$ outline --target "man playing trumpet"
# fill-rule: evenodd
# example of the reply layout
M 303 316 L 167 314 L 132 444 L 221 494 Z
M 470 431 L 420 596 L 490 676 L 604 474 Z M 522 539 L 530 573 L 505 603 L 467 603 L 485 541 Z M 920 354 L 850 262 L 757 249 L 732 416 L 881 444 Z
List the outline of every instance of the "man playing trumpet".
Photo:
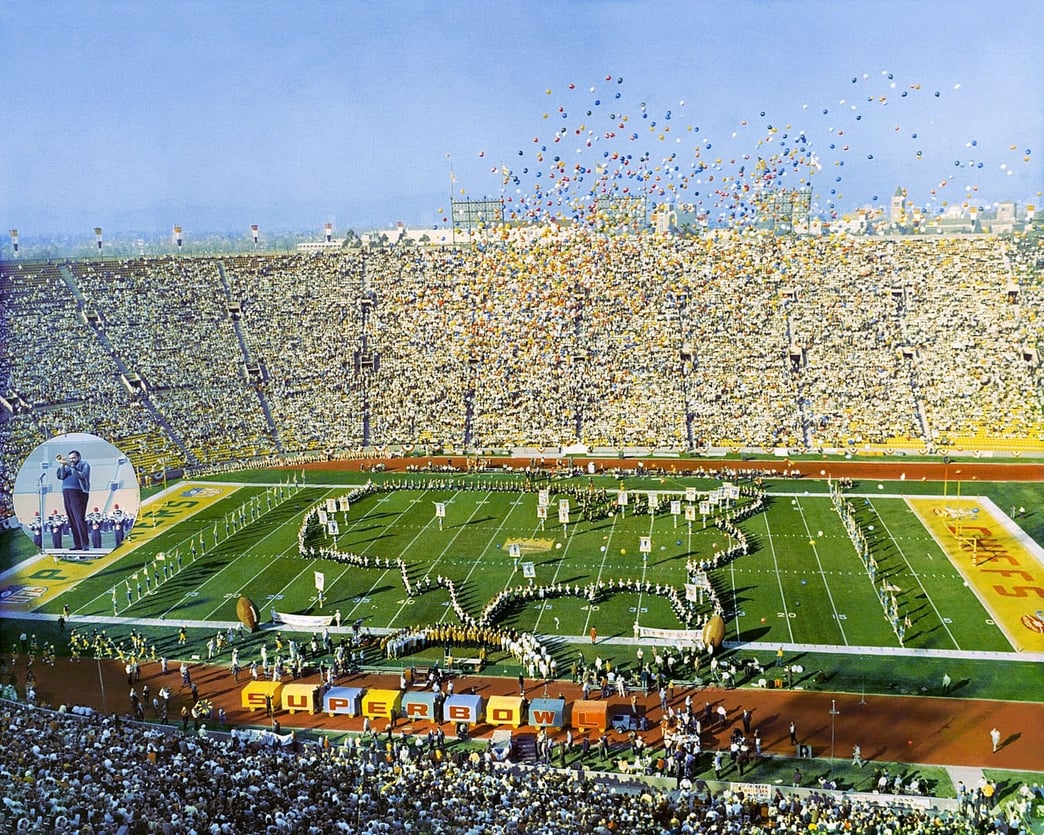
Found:
M 90 465 L 82 459 L 79 450 L 71 450 L 67 457 L 55 456 L 58 464 L 56 476 L 62 484 L 62 492 L 66 515 L 68 519 L 73 539 L 73 549 L 78 550 L 89 550 L 89 535 L 86 514 L 90 490 Z

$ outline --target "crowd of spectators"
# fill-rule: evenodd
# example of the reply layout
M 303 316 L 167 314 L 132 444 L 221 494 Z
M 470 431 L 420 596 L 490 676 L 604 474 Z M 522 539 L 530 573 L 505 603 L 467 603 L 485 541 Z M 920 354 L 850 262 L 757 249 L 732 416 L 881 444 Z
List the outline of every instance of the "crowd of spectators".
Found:
M 16 406 L 2 429 L 8 469 L 43 438 L 65 431 L 92 431 L 127 449 L 139 466 L 196 466 L 229 461 L 419 444 L 471 449 L 542 448 L 582 443 L 590 447 L 741 447 L 842 448 L 904 439 L 930 450 L 967 436 L 1038 439 L 1044 431 L 1039 402 L 1042 374 L 1039 356 L 1044 289 L 1033 260 L 1004 238 L 781 238 L 724 235 L 687 240 L 640 237 L 575 237 L 523 245 L 494 243 L 471 249 L 408 247 L 357 249 L 331 253 L 0 265 L 3 360 L 0 394 Z
M 472 835 L 533 832 L 670 835 L 713 831 L 741 835 L 768 832 L 984 833 L 1026 831 L 1017 803 L 995 809 L 970 799 L 957 812 L 914 806 L 888 794 L 867 798 L 829 791 L 799 791 L 777 788 L 760 798 L 745 790 L 684 780 L 672 791 L 638 780 L 619 782 L 587 770 L 579 759 L 569 768 L 499 764 L 489 749 L 446 746 L 443 738 L 389 731 L 346 737 L 344 745 L 241 731 L 217 735 L 203 725 L 194 733 L 179 732 L 176 727 L 143 724 L 73 706 L 51 710 L 5 701 L 0 718 L 9 738 L 24 741 L 0 748 L 0 774 L 6 787 L 0 809 L 0 830 L 17 833 L 205 834 L 238 833 L 361 833 L 445 832 Z

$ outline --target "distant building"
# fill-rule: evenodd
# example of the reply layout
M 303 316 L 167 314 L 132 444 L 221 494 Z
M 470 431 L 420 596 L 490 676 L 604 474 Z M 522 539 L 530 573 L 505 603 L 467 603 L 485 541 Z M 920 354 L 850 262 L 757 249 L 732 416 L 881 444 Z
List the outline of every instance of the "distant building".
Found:
M 889 220 L 892 224 L 901 226 L 905 224 L 906 220 L 905 205 L 906 191 L 898 185 L 891 198 L 889 216 Z

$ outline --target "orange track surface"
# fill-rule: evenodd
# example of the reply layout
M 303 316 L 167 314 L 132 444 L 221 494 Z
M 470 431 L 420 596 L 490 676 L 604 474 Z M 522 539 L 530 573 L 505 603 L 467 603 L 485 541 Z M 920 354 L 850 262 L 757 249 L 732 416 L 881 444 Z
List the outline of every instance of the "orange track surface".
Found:
M 794 720 L 800 743 L 811 745 L 815 756 L 830 756 L 830 705 L 836 704 L 834 749 L 838 758 L 849 758 L 853 745 L 860 745 L 864 759 L 943 765 L 954 765 L 1044 771 L 1044 704 L 946 698 L 866 695 L 864 705 L 859 694 L 747 689 L 675 688 L 673 704 L 677 710 L 690 692 L 695 706 L 725 704 L 730 722 L 724 731 L 715 726 L 703 734 L 704 750 L 728 746 L 728 738 L 744 707 L 752 712 L 752 727 L 760 727 L 764 753 L 785 756 L 795 755 L 788 734 L 789 723 Z M 60 657 L 54 667 L 35 664 L 39 699 L 46 704 L 86 704 L 106 713 L 130 713 L 129 688 L 123 667 L 118 661 L 68 660 Z M 211 699 L 216 709 L 223 706 L 231 724 L 269 726 L 264 710 L 251 711 L 241 707 L 239 693 L 251 677 L 243 672 L 237 685 L 227 668 L 194 663 L 189 669 L 201 697 Z M 177 664 L 172 663 L 166 676 L 161 676 L 159 663 L 143 664 L 141 680 L 135 687 L 147 682 L 153 695 L 164 685 L 171 687 L 170 722 L 178 726 L 181 706 L 190 704 L 190 690 L 181 687 Z M 276 712 L 284 732 L 291 728 L 338 731 L 362 731 L 362 718 Z M 455 692 L 462 693 L 472 688 L 480 696 L 519 694 L 516 679 L 470 675 L 455 680 Z M 651 746 L 661 743 L 659 697 L 638 694 L 638 704 L 646 711 L 651 729 L 643 735 Z M 338 686 L 399 688 L 399 676 L 362 674 L 338 679 Z M 568 706 L 581 696 L 579 687 L 564 681 L 552 681 L 547 695 L 565 697 Z M 425 734 L 431 725 L 421 720 L 408 724 L 400 719 L 396 729 Z M 527 698 L 543 697 L 543 682 L 527 681 Z M 994 726 L 1002 732 L 1002 747 L 993 754 L 989 732 Z M 629 708 L 629 699 L 610 698 L 609 703 L 625 714 Z M 478 724 L 472 736 L 487 736 L 494 727 Z M 627 735 L 609 730 L 611 741 L 625 743 Z M 24 681 L 24 657 L 15 671 L 20 684 Z M 452 722 L 442 726 L 450 737 L 455 733 Z M 377 719 L 375 728 L 382 731 L 385 721 Z M 536 732 L 525 726 L 515 733 Z M 317 676 L 301 680 L 318 683 Z

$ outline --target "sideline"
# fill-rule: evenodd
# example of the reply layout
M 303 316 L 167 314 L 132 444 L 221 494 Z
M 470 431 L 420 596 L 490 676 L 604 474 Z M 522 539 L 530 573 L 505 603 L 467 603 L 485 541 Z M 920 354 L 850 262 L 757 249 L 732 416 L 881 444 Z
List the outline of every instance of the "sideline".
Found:
M 952 650 L 871 646 L 725 641 L 722 646 L 730 651 L 766 653 L 774 657 L 781 645 L 785 653 L 796 654 L 864 655 L 901 657 L 1044 663 L 1044 652 L 1008 652 Z M 129 618 L 96 615 L 84 616 L 75 615 L 66 620 L 67 626 L 74 628 L 78 624 L 137 627 L 176 628 L 202 629 L 210 631 L 236 629 L 242 625 L 239 621 L 200 620 L 187 620 L 174 618 Z M 627 646 L 678 646 L 674 638 L 599 637 L 596 645 Z M 0 611 L 0 620 L 23 620 L 41 622 L 56 622 L 60 615 L 35 612 L 19 613 Z M 564 635 L 556 633 L 553 637 L 560 641 L 590 646 L 589 635 Z M 259 626 L 259 632 L 280 631 L 286 633 L 300 632 L 284 625 L 267 622 Z M 367 631 L 375 637 L 392 634 L 401 630 L 385 627 L 369 627 Z M 332 625 L 327 630 L 333 635 L 347 635 L 353 632 L 352 626 L 348 624 L 339 627 Z

